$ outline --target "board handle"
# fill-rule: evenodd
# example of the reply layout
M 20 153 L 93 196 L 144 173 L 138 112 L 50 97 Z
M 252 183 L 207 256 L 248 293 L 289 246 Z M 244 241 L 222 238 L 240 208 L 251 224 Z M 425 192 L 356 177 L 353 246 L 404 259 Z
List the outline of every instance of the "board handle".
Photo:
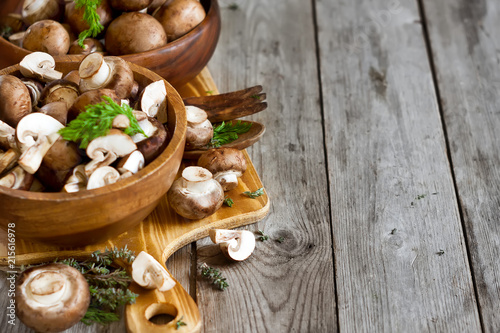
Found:
M 195 302 L 178 281 L 174 279 L 176 283 L 172 289 L 162 292 L 156 289 L 148 290 L 132 282 L 129 288 L 134 293 L 139 294 L 134 304 L 130 304 L 126 306 L 125 313 L 127 332 L 132 333 L 141 333 L 145 332 L 152 333 L 167 333 L 172 332 L 193 333 L 200 332 L 201 328 L 201 320 L 199 310 Z M 155 324 L 148 319 L 160 314 L 166 314 L 174 317 L 174 319 L 166 324 Z M 179 320 L 186 324 L 177 328 L 177 323 Z

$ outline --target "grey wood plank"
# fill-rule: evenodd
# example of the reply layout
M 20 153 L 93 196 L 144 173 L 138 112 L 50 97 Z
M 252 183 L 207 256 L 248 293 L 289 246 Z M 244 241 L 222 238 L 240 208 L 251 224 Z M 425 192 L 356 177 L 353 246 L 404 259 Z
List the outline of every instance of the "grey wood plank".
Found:
M 442 100 L 442 107 L 447 131 L 450 150 L 473 269 L 483 325 L 486 332 L 500 332 L 500 326 L 500 140 L 500 101 L 498 93 L 500 89 L 500 78 L 499 57 L 500 41 L 497 36 L 500 29 L 500 2 L 492 0 L 472 1 L 447 1 L 424 1 L 438 84 Z
M 248 150 L 271 200 L 271 212 L 264 221 L 246 228 L 253 231 L 263 229 L 271 238 L 265 242 L 257 242 L 257 249 L 247 261 L 234 264 L 228 263 L 207 240 L 198 242 L 199 263 L 206 262 L 220 268 L 231 286 L 224 292 L 213 289 L 204 279 L 199 279 L 198 303 L 203 314 L 205 332 L 336 332 L 336 323 L 331 234 L 329 223 L 329 210 L 314 37 L 314 29 L 311 3 L 298 0 L 282 1 L 235 1 L 239 7 L 236 11 L 225 7 L 222 11 L 222 35 L 215 54 L 208 66 L 221 92 L 230 91 L 261 83 L 266 93 L 269 109 L 250 118 L 267 124 L 267 131 L 262 140 Z M 283 243 L 274 241 L 281 236 L 285 238 Z
M 466 250 L 434 87 L 416 1 L 402 0 L 389 2 L 380 0 L 338 1 L 318 0 L 316 10 L 318 24 L 320 57 L 330 184 L 340 332 L 477 332 L 481 329 Z

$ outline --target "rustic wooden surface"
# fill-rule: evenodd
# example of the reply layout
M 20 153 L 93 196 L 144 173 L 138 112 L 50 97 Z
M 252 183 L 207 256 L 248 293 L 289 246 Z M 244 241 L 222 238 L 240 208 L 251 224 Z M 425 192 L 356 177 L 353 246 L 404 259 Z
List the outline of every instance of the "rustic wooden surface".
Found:
M 221 92 L 263 84 L 270 109 L 249 118 L 266 124 L 267 134 L 248 151 L 273 203 L 268 218 L 245 229 L 265 231 L 271 239 L 258 243 L 254 255 L 244 263 L 229 264 L 207 239 L 186 246 L 167 260 L 167 266 L 196 300 L 203 316 L 203 332 L 498 332 L 500 328 L 500 202 L 500 166 L 499 110 L 500 72 L 498 64 L 500 5 L 495 0 L 469 1 L 356 0 L 268 1 L 221 0 L 222 36 L 209 67 Z M 224 293 L 213 289 L 196 271 L 202 261 L 221 269 L 231 286 Z M 123 322 L 106 328 L 77 326 L 71 332 L 123 332 Z M 235 10 L 228 9 L 231 3 L 238 4 Z M 274 241 L 282 235 L 284 242 Z

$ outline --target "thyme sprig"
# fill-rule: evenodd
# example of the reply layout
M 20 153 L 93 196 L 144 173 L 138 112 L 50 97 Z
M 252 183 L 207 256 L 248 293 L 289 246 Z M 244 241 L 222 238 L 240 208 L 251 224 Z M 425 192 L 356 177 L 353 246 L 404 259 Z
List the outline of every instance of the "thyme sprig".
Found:
M 262 187 L 253 192 L 249 191 L 246 191 L 242 193 L 249 197 L 253 199 L 254 199 L 258 197 L 263 195 L 264 193 L 264 188 Z
M 126 115 L 130 122 L 130 126 L 125 129 L 124 133 L 128 135 L 132 135 L 140 133 L 146 136 L 135 117 L 132 109 L 129 105 L 125 104 L 121 106 L 116 103 L 108 96 L 103 96 L 104 101 L 97 104 L 87 106 L 86 111 L 79 114 L 77 118 L 73 120 L 65 127 L 58 132 L 67 141 L 72 141 L 80 144 L 80 148 L 85 149 L 92 140 L 98 137 L 107 135 L 112 127 L 113 120 L 117 115 L 122 114 Z
M 234 203 L 234 201 L 228 196 L 227 195 L 224 199 L 224 202 L 223 203 L 230 207 L 232 207 L 232 206 Z
M 182 315 L 180 319 L 176 321 L 176 329 L 177 331 L 180 327 L 181 329 L 181 326 L 187 326 L 187 324 L 183 321 L 183 317 Z
M 200 266 L 201 270 L 201 275 L 207 279 L 211 281 L 211 283 L 215 285 L 218 289 L 223 290 L 225 290 L 229 285 L 226 280 L 221 274 L 219 270 L 220 269 L 213 268 L 209 266 L 205 263 L 204 263 Z
M 102 0 L 74 0 L 76 9 L 84 8 L 83 19 L 89 24 L 89 29 L 83 31 L 79 34 L 78 39 L 78 43 L 80 47 L 84 47 L 83 41 L 89 37 L 95 37 L 105 28 L 100 22 L 100 17 L 97 13 L 97 7 L 101 4 Z
M 227 123 L 223 122 L 220 124 L 214 127 L 213 133 L 213 137 L 208 145 L 212 148 L 217 148 L 223 145 L 234 141 L 238 139 L 238 135 L 245 133 L 249 131 L 253 123 L 243 122 L 239 119 L 234 125 L 232 121 Z

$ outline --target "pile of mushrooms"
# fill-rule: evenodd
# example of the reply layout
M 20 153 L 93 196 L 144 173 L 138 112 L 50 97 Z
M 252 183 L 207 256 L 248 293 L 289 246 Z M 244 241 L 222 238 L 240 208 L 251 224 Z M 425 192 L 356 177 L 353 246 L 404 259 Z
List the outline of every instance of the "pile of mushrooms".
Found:
M 140 0 L 136 1 L 122 0 L 102 0 L 97 8 L 100 23 L 105 29 L 95 38 L 85 38 L 83 48 L 75 40 L 78 35 L 90 27 L 84 19 L 84 8 L 78 8 L 74 1 L 42 0 L 24 0 L 21 14 L 10 14 L 0 18 L 0 28 L 4 31 L 10 30 L 12 34 L 3 36 L 16 45 L 31 51 L 43 51 L 55 56 L 66 54 L 87 54 L 95 52 L 106 52 L 111 55 L 119 55 L 143 52 L 159 48 L 176 39 L 186 34 L 203 21 L 206 15 L 204 8 L 198 0 Z
M 0 185 L 22 190 L 75 192 L 80 190 L 98 188 L 135 174 L 159 155 L 168 144 L 168 135 L 165 127 L 167 102 L 166 89 L 162 80 L 141 88 L 134 80 L 133 73 L 125 61 L 117 57 L 104 57 L 97 52 L 83 58 L 78 71 L 65 75 L 55 70 L 55 61 L 48 53 L 34 52 L 24 58 L 20 64 L 21 77 L 10 75 L 0 75 Z M 79 148 L 77 144 L 63 139 L 58 132 L 85 110 L 85 106 L 102 102 L 106 95 L 118 104 L 125 103 L 135 106 L 134 115 L 145 134 L 128 135 L 123 132 L 130 124 L 130 119 L 122 113 L 113 120 L 113 127 L 107 135 L 96 138 L 90 142 L 85 150 Z

